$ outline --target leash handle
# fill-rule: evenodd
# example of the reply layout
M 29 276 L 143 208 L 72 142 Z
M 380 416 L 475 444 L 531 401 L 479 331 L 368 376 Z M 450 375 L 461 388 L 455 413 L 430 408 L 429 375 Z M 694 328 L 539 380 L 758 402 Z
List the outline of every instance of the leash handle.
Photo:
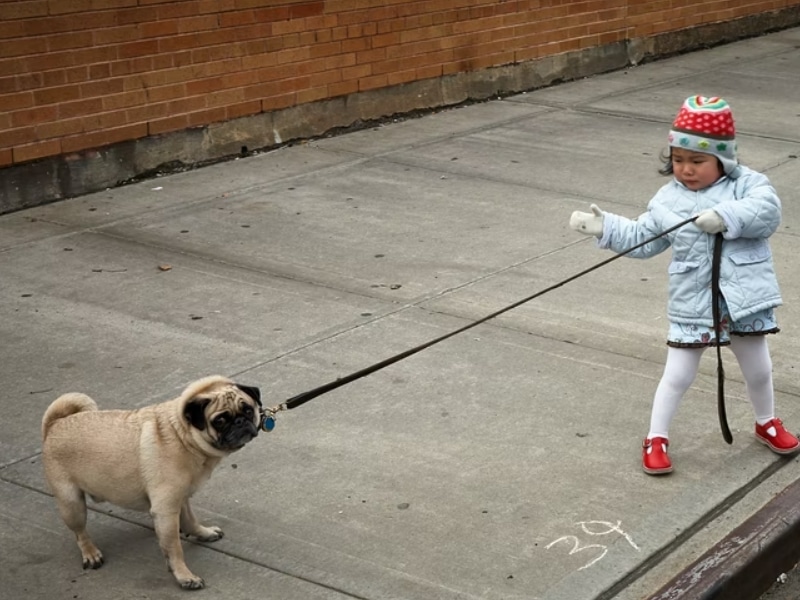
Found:
M 377 371 L 485 322 L 579 278 L 616 260 L 696 220 L 696 215 L 669 228 L 657 235 L 652 237 L 561 281 L 525 298 L 451 332 L 367 367 L 363 369 L 308 391 L 301 393 L 290 398 L 273 410 L 273 414 L 279 410 L 291 410 L 319 396 Z
M 722 358 L 720 341 L 721 331 L 720 297 L 721 297 L 720 284 L 721 258 L 723 239 L 722 233 L 715 234 L 712 264 L 712 315 L 715 334 L 717 366 L 717 403 L 719 423 L 723 437 L 728 444 L 732 444 L 733 438 L 727 420 L 724 391 L 725 377 Z

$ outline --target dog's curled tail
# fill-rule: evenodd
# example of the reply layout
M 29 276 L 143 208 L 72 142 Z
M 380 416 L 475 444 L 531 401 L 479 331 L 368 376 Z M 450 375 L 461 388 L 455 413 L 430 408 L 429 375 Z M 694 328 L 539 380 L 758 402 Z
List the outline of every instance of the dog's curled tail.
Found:
M 81 412 L 92 411 L 99 410 L 94 400 L 85 394 L 79 393 L 67 393 L 57 398 L 47 409 L 42 420 L 42 439 L 45 439 L 50 428 L 56 420 Z

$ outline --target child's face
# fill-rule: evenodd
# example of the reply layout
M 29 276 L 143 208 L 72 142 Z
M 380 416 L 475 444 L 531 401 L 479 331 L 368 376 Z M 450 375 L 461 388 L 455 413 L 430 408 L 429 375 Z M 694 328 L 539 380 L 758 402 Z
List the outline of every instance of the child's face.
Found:
M 718 159 L 712 155 L 674 147 L 670 149 L 674 176 L 685 186 L 690 190 L 697 191 L 710 186 L 722 176 L 723 172 Z

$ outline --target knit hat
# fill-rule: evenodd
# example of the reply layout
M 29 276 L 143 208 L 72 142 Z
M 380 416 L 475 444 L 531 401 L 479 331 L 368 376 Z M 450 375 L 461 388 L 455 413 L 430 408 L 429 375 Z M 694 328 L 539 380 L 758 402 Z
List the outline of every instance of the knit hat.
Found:
M 668 137 L 670 147 L 681 148 L 692 151 L 710 154 L 716 157 L 721 161 L 725 173 L 730 176 L 734 176 L 738 163 L 736 152 L 735 129 L 732 112 L 727 102 L 719 97 L 692 96 L 686 99 L 676 117 Z

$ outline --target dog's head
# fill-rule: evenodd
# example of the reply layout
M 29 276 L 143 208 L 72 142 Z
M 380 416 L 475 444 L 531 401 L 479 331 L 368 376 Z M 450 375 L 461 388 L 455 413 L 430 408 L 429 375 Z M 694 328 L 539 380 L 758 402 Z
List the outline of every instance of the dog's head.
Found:
M 218 452 L 227 454 L 240 449 L 247 443 L 257 436 L 259 430 L 261 401 L 258 388 L 239 384 L 220 376 L 211 376 L 193 383 L 181 395 L 183 418 L 192 430 L 192 438 L 201 439 Z

